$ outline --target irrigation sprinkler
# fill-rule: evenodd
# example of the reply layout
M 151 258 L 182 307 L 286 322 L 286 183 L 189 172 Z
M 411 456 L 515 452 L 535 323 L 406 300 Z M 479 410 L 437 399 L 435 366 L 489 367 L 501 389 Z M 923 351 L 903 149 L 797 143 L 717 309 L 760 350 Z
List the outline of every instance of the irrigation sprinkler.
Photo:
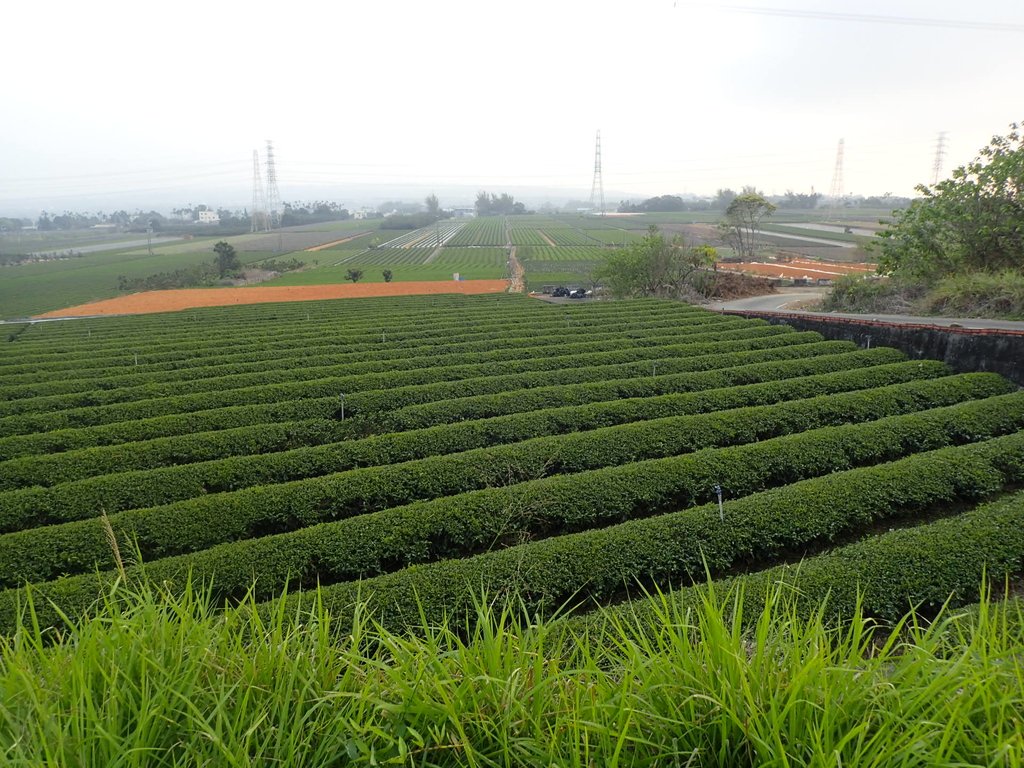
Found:
M 866 348 L 869 349 L 871 348 L 871 336 L 867 334 L 866 341 Z
M 724 521 L 723 492 L 722 488 L 719 484 L 715 484 L 712 489 L 715 494 L 716 494 L 719 508 L 720 515 L 720 519 L 723 523 Z
M 652 376 L 656 376 L 657 374 L 657 362 L 653 362 L 652 365 Z
M 382 339 L 382 343 L 385 343 L 386 341 L 386 335 L 384 330 L 382 330 L 381 339 Z
M 345 396 L 344 392 L 339 394 L 341 407 L 340 416 L 340 420 L 343 421 L 345 420 Z
M 138 353 L 136 352 L 132 354 L 134 354 L 134 365 L 137 367 L 139 364 L 138 357 Z

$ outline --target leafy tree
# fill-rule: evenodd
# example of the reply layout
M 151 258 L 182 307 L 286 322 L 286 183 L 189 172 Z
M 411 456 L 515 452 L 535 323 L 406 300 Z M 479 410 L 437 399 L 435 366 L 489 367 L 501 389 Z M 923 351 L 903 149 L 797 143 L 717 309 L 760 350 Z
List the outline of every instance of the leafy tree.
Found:
M 431 193 L 425 200 L 428 215 L 436 220 L 440 215 L 440 205 L 436 194 Z
M 779 208 L 786 209 L 794 209 L 811 210 L 816 208 L 822 196 L 821 193 L 813 192 L 809 194 L 799 193 L 795 193 L 791 190 L 787 190 L 783 199 L 779 201 Z
M 733 248 L 737 255 L 746 260 L 753 258 L 758 246 L 758 236 L 762 219 L 776 211 L 776 207 L 757 192 L 746 191 L 732 200 L 725 212 L 725 220 L 718 225 L 725 241 Z
M 214 251 L 216 255 L 216 265 L 221 279 L 231 272 L 240 269 L 241 265 L 235 250 L 233 246 L 225 241 L 220 241 L 214 245 Z
M 360 269 L 351 268 L 347 270 L 346 275 L 346 279 L 351 281 L 354 283 L 358 282 L 363 276 L 364 272 Z
M 382 273 L 383 278 L 386 283 L 392 282 L 393 278 L 393 272 L 389 269 L 385 269 Z
M 619 212 L 677 212 L 687 210 L 687 206 L 681 197 L 673 195 L 664 195 L 646 199 L 639 203 L 631 203 L 627 201 L 620 203 Z
M 1024 134 L 1015 122 L 1006 136 L 994 136 L 972 162 L 953 171 L 951 177 L 932 186 L 919 185 L 916 190 L 922 195 L 905 210 L 893 212 L 894 222 L 881 232 L 880 271 L 889 271 L 912 278 L 931 280 L 958 273 L 1024 268 Z
M 725 211 L 736 197 L 737 196 L 735 191 L 728 188 L 718 189 L 716 193 L 713 205 L 714 209 Z
M 668 241 L 656 226 L 651 226 L 647 234 L 641 240 L 613 253 L 595 273 L 596 278 L 605 284 L 614 295 L 620 297 L 650 297 L 679 298 L 700 292 L 702 282 L 699 278 L 715 263 L 717 256 L 715 249 L 709 246 L 690 246 L 678 236 Z
M 482 190 L 477 193 L 475 204 L 476 211 L 478 216 L 506 215 L 519 215 L 527 213 L 526 207 L 523 203 L 515 201 L 513 196 L 505 192 L 500 195 L 490 194 Z

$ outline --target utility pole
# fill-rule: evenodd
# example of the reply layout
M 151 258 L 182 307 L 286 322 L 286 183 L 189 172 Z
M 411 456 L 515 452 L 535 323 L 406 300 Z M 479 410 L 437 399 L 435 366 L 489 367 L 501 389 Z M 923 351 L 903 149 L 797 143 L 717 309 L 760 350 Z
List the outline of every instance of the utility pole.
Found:
M 258 150 L 254 149 L 252 154 L 253 160 L 253 184 L 252 188 L 253 194 L 251 213 L 251 232 L 254 233 L 269 228 L 266 224 L 267 217 L 265 213 L 266 205 L 260 168 Z
M 829 198 L 828 221 L 834 221 L 837 208 L 842 208 L 843 188 L 843 171 L 844 149 L 844 140 L 842 137 L 838 143 L 835 166 Z
M 280 208 L 280 197 L 278 188 L 275 159 L 272 141 L 266 139 L 266 199 L 268 222 L 268 229 L 281 226 L 281 216 L 278 212 Z
M 592 208 L 599 204 L 600 213 L 603 217 L 605 210 L 605 204 L 603 187 L 602 164 L 601 134 L 599 129 L 596 135 L 594 171 L 589 203 Z
M 938 134 L 933 164 L 932 183 L 933 186 L 937 185 L 942 175 L 944 156 L 945 158 L 945 149 L 947 132 L 942 131 Z

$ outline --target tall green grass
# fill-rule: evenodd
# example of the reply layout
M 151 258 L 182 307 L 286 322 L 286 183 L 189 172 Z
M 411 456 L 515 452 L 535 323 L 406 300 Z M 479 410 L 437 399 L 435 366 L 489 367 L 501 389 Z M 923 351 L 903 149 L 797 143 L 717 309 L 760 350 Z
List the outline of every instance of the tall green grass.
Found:
M 116 588 L 86 617 L 50 634 L 37 628 L 30 603 L 15 634 L 0 642 L 0 764 L 8 766 L 329 766 L 356 765 L 453 766 L 1020 766 L 1024 752 L 1024 678 L 1021 609 L 1014 603 L 984 601 L 973 613 L 944 612 L 928 627 L 908 618 L 893 627 L 879 627 L 856 612 L 840 627 L 799 613 L 787 593 L 775 592 L 755 622 L 738 615 L 739 594 L 708 590 L 695 608 L 680 614 L 666 597 L 654 621 L 619 612 L 582 631 L 563 621 L 538 622 L 509 610 L 495 611 L 481 601 L 468 635 L 457 621 L 396 635 L 373 625 L 359 609 L 350 627 L 337 628 L 319 603 L 305 614 L 288 614 L 284 598 L 270 614 L 260 613 L 252 601 L 222 611 L 201 588 L 170 595 L 155 584 L 132 591 Z

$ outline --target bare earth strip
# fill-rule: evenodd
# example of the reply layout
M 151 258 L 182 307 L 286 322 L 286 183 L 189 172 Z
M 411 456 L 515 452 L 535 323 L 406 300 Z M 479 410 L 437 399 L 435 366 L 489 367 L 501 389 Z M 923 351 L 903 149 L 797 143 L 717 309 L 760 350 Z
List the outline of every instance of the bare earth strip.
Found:
M 525 292 L 525 272 L 516 255 L 516 246 L 511 246 L 509 257 L 509 264 L 511 277 L 511 281 L 509 289 L 509 293 L 521 293 Z
M 795 265 L 791 264 L 772 264 L 771 263 L 719 263 L 719 269 L 768 276 L 801 277 L 836 277 L 848 274 L 862 274 L 867 271 L 858 268 L 845 265 L 814 262 L 802 262 Z
M 546 241 L 548 245 L 553 247 L 557 247 L 556 243 L 546 234 L 542 230 L 537 230 L 538 234 Z
M 370 233 L 370 231 L 364 231 L 344 238 L 305 249 L 306 252 L 316 252 L 351 241 Z
M 279 286 L 232 288 L 186 289 L 143 292 L 54 311 L 37 316 L 43 318 L 156 313 L 202 307 L 279 302 L 369 297 L 437 294 L 473 294 L 505 292 L 509 286 L 509 280 L 468 280 L 464 281 L 420 281 L 381 283 L 316 285 L 312 286 Z

